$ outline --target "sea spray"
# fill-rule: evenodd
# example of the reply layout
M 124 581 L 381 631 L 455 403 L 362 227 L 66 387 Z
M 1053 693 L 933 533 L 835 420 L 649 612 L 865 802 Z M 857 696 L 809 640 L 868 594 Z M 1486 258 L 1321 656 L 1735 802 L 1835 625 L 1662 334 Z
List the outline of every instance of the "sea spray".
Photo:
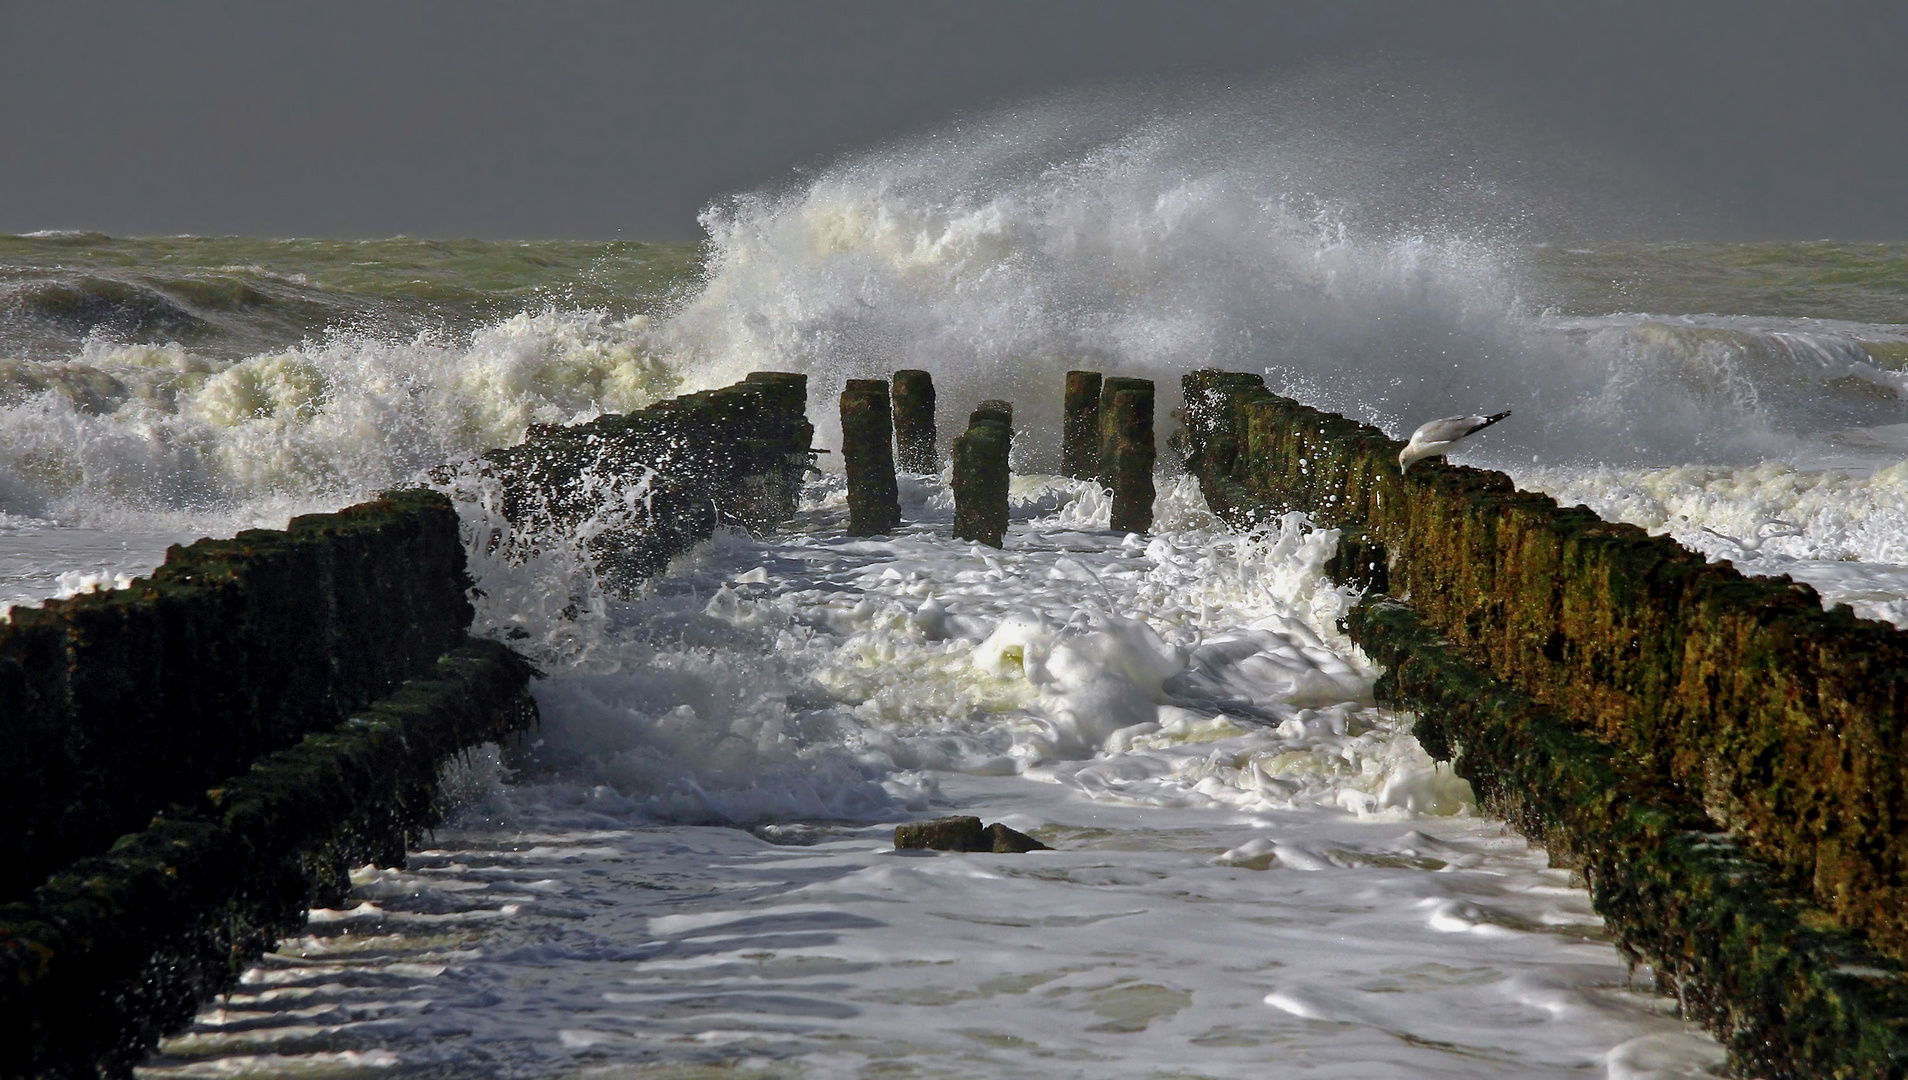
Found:
M 1563 296 L 1545 243 L 1588 243 L 1614 227 L 1585 171 L 1573 177 L 1553 148 L 1519 144 L 1520 135 L 1415 87 L 1382 110 L 1342 83 L 1164 101 L 1059 99 L 978 118 L 833 164 L 805 184 L 723 202 L 703 216 L 712 241 L 707 286 L 662 330 L 691 384 L 718 384 L 755 365 L 796 366 L 815 375 L 819 392 L 900 365 L 929 369 L 949 401 L 1050 399 L 1073 366 L 1165 380 L 1200 365 L 1267 372 L 1282 391 L 1400 432 L 1436 416 L 1513 407 L 1522 419 L 1495 444 L 1497 463 L 1748 461 L 1817 448 L 1824 431 L 1903 421 L 1898 325 L 1810 325 L 1746 318 L 1722 326 L 1673 317 L 1559 317 L 1545 314 Z M 1058 424 L 1034 424 L 1017 461 L 1041 472 L 1055 468 Z
M 813 372 L 815 400 L 832 400 L 847 379 L 927 369 L 954 417 L 987 397 L 1026 403 L 1015 467 L 1044 473 L 1058 468 L 1059 388 L 1073 367 L 1166 380 L 1199 365 L 1268 372 L 1278 389 L 1401 433 L 1434 416 L 1512 407 L 1520 419 L 1475 453 L 1495 466 L 1744 464 L 1777 457 L 1804 467 L 1900 460 L 1908 331 L 1896 322 L 1900 254 L 1884 245 L 1712 246 L 1634 242 L 1660 208 L 1645 190 L 1466 96 L 1399 69 L 1322 73 L 1278 84 L 1171 93 L 1154 88 L 1062 96 L 977 116 L 842 160 L 786 187 L 721 199 L 706 212 L 707 248 L 409 241 L 118 240 L 86 233 L 0 238 L 0 258 L 14 275 L 0 289 L 0 511 L 76 523 L 231 530 L 347 503 L 445 460 L 516 440 L 529 423 L 566 422 L 773 368 Z M 823 417 L 822 444 L 837 445 L 834 421 Z

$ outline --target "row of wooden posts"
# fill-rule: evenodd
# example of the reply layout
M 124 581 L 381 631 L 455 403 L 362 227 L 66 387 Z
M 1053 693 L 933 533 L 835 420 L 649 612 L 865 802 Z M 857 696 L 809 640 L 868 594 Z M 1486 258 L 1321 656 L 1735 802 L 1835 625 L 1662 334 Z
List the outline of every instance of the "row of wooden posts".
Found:
M 901 523 L 896 467 L 915 473 L 938 473 L 934 385 L 927 371 L 901 369 L 891 380 L 849 379 L 840 399 L 843 453 L 848 489 L 850 535 L 888 535 Z M 1124 532 L 1146 532 L 1151 526 L 1155 487 L 1154 385 L 1151 380 L 1103 376 L 1098 371 L 1068 371 L 1063 406 L 1062 472 L 1069 477 L 1096 480 L 1112 493 L 1111 528 Z M 971 413 L 967 430 L 953 441 L 951 481 L 956 503 L 953 536 L 1000 548 L 1008 525 L 1009 451 L 1013 435 L 1013 404 L 1005 401 L 981 401 Z

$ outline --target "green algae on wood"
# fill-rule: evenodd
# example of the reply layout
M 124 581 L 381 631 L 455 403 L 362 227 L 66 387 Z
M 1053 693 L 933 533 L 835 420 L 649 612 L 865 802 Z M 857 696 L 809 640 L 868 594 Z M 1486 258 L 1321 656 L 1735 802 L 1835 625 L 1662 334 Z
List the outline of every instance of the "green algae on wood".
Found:
M 1107 424 L 1112 436 L 1106 470 L 1112 487 L 1110 526 L 1115 532 L 1142 533 L 1151 529 L 1155 496 L 1153 473 L 1156 457 L 1154 430 L 1154 391 L 1149 380 L 1143 389 L 1119 389 L 1113 395 L 1112 414 Z
M 1472 783 L 1485 807 L 1547 847 L 1553 863 L 1579 870 L 1590 888 L 1593 902 L 1626 953 L 1651 965 L 1661 986 L 1676 996 L 1686 1017 L 1705 1023 L 1722 1040 L 1737 1075 L 1770 1078 L 1901 1077 L 1908 1068 L 1908 971 L 1795 895 L 1779 866 L 1753 855 L 1682 792 L 1648 781 L 1618 749 L 1576 729 L 1526 695 L 1460 659 L 1404 605 L 1374 597 L 1353 608 L 1345 627 L 1368 656 L 1386 669 L 1374 690 L 1380 702 L 1418 712 L 1415 733 L 1424 747 Z
M 285 530 L 256 530 L 170 549 L 165 564 L 125 589 L 85 594 L 15 611 L 0 629 L 0 736 L 10 747 L 0 758 L 0 812 L 11 825 L 0 834 L 0 900 L 21 898 L 58 866 L 105 849 L 115 838 L 144 826 L 154 813 L 316 730 L 322 730 L 430 665 L 462 638 L 472 617 L 459 521 L 448 499 L 435 492 L 406 490 L 340 511 L 295 517 Z
M 1099 404 L 1097 412 L 1098 440 L 1096 475 L 1101 486 L 1109 491 L 1114 490 L 1116 483 L 1113 460 L 1118 434 L 1115 423 L 1116 407 L 1115 396 L 1124 390 L 1145 395 L 1144 410 L 1149 417 L 1153 414 L 1152 397 L 1155 385 L 1149 380 L 1128 377 L 1108 376 L 1101 379 Z
M 1202 370 L 1185 377 L 1187 460 L 1214 512 L 1241 527 L 1297 510 L 1348 538 L 1334 569 L 1403 598 L 1455 654 L 1555 712 L 1558 722 L 1613 749 L 1625 784 L 1684 793 L 1709 830 L 1725 829 L 1742 854 L 1770 868 L 1771 904 L 1809 908 L 1812 926 L 1838 927 L 1896 961 L 1908 960 L 1908 782 L 1901 724 L 1908 711 L 1908 634 L 1840 610 L 1824 612 L 1813 589 L 1782 579 L 1751 579 L 1662 538 L 1517 489 L 1504 474 L 1430 461 L 1401 476 L 1395 461 L 1400 444 L 1375 429 L 1271 394 L 1258 376 Z M 1723 1000 L 1734 1017 L 1756 1009 L 1731 961 L 1697 969 L 1682 992 L 1686 1001 Z M 1628 932 L 1689 940 L 1682 912 L 1694 901 L 1669 884 Z M 1798 1044 L 1816 1038 L 1811 1029 L 1769 1020 L 1770 1038 Z M 1555 846 L 1586 842 L 1561 827 L 1544 834 Z M 1815 979 L 1814 961 L 1801 956 L 1787 977 Z M 1620 809 L 1628 797 L 1614 790 L 1596 797 Z M 1776 963 L 1781 950 L 1772 945 L 1755 963 Z M 1518 798 L 1518 782 L 1507 782 L 1505 800 Z
M 522 557 L 539 552 L 533 538 L 551 533 L 578 534 L 600 580 L 615 592 L 629 594 L 678 556 L 725 527 L 760 532 L 793 515 L 812 456 L 813 427 L 806 417 L 806 376 L 798 373 L 753 372 L 741 383 L 661 401 L 633 413 L 611 414 L 572 426 L 533 425 L 520 445 L 487 451 L 470 466 L 478 483 L 495 483 L 500 489 L 502 511 L 519 536 L 531 538 Z M 445 467 L 432 473 L 441 483 L 465 483 L 459 468 Z
M 918 474 L 933 474 L 939 471 L 935 412 L 936 396 L 930 372 L 905 368 L 894 373 L 892 385 L 892 403 L 897 465 L 901 469 Z
M 183 1025 L 277 940 L 303 926 L 310 905 L 341 901 L 345 867 L 368 862 L 402 866 L 406 842 L 439 821 L 438 771 L 450 754 L 527 729 L 537 718 L 527 687 L 531 666 L 499 643 L 465 640 L 422 673 L 331 729 L 313 733 L 165 809 L 144 828 L 54 874 L 29 896 L 0 906 L 0 1077 L 128 1076 L 162 1035 Z
M 888 382 L 881 380 L 849 380 L 840 398 L 843 456 L 846 474 L 849 512 L 848 534 L 856 536 L 883 535 L 891 532 L 901 521 L 894 457 L 892 451 L 893 430 Z
M 1011 411 L 1000 410 L 998 403 L 984 403 L 972 413 L 968 429 L 953 443 L 951 484 L 956 504 L 953 537 L 1001 548 L 1008 525 L 1009 459 L 1012 438 Z
M 1094 371 L 1073 370 L 1066 372 L 1063 402 L 1062 458 L 1061 471 L 1063 475 L 1077 479 L 1098 479 L 1100 472 L 1100 449 L 1099 426 L 1102 374 Z

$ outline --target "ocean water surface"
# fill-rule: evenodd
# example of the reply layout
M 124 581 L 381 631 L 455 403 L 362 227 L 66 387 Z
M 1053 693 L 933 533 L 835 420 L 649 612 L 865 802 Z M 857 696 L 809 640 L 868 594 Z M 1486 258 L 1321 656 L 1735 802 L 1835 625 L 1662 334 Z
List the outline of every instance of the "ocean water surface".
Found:
M 1402 434 L 1437 415 L 1513 409 L 1462 458 L 1762 574 L 1788 574 L 1868 617 L 1908 623 L 1908 244 L 1670 242 L 1605 230 L 1561 177 L 1463 132 L 1426 141 L 1354 97 L 1331 108 L 1276 94 L 1170 105 L 1063 101 L 1004 112 L 843 160 L 793 185 L 712 204 L 703 244 L 113 237 L 64 232 L 0 238 L 0 604 L 123 584 L 177 543 L 343 506 L 551 422 L 572 422 L 770 369 L 807 371 L 819 442 L 837 440 L 832 405 L 844 381 L 919 366 L 935 375 L 945 434 L 983 397 L 1016 401 L 1015 523 L 1003 552 L 952 542 L 942 478 L 905 479 L 906 526 L 894 538 L 846 539 L 839 477 L 816 478 L 797 521 L 773 537 L 718 536 L 631 599 L 605 595 L 575 548 L 551 536 L 529 564 L 472 554 L 482 633 L 510 636 L 551 675 L 536 688 L 545 726 L 526 744 L 478 754 L 446 775 L 459 811 L 401 870 L 360 870 L 352 909 L 322 912 L 149 1064 L 151 1076 L 1707 1076 L 1721 1052 L 1608 943 L 1583 891 L 1497 822 L 1369 696 L 1374 673 L 1334 625 L 1348 598 L 1321 577 L 1331 538 L 1296 519 L 1248 536 L 1224 529 L 1164 459 L 1160 525 L 1146 538 L 1110 533 L 1103 495 L 1055 477 L 1062 372 L 1076 366 L 1159 379 L 1163 438 L 1182 372 L 1201 365 L 1265 373 L 1274 388 Z M 1021 856 L 895 853 L 895 822 L 956 811 L 1008 822 L 1058 849 Z M 452 487 L 473 537 L 492 529 L 479 492 Z

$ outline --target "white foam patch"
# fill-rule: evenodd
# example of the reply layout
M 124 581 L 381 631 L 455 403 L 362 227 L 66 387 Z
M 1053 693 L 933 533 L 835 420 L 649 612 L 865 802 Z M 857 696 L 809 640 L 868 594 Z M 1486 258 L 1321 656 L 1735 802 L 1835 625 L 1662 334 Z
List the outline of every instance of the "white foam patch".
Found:
M 1318 804 L 1389 819 L 1471 813 L 1469 787 L 1426 758 L 1402 721 L 1371 706 L 1371 673 L 1334 625 L 1349 599 L 1321 576 L 1336 534 L 1308 529 L 1298 516 L 1243 537 L 1213 528 L 1191 480 L 1163 480 L 1162 520 L 1198 523 L 1146 539 L 1078 528 L 1103 516 L 1103 495 L 1076 481 L 1022 477 L 1013 488 L 1020 524 L 1006 551 L 949 541 L 917 525 L 890 539 L 852 540 L 821 531 L 769 546 L 731 535 L 703 547 L 635 603 L 603 597 L 561 552 L 543 553 L 534 564 L 482 563 L 485 612 L 568 674 L 538 688 L 545 724 L 534 758 L 569 786 L 559 800 L 579 814 L 644 814 L 668 820 L 870 819 L 933 796 L 932 773 L 1022 774 L 1127 803 L 1254 810 Z M 838 525 L 839 482 L 827 479 L 811 491 L 808 514 Z M 914 478 L 920 507 L 946 502 L 938 478 Z
M 244 1071 L 273 1054 L 379 1050 L 403 1068 L 494 1069 L 530 1075 L 588 1070 L 727 1071 L 767 1061 L 815 1075 L 950 1070 L 962 1076 L 1263 1077 L 1267 1060 L 1304 1060 L 1325 1073 L 1479 1077 L 1707 1075 L 1721 1051 L 1645 993 L 1603 934 L 1585 893 L 1500 823 L 1477 817 L 1469 787 L 1424 755 L 1404 719 L 1371 704 L 1372 669 L 1335 627 L 1350 598 L 1321 575 L 1336 538 L 1293 516 L 1247 536 L 1214 527 L 1190 481 L 1160 477 L 1160 526 L 1151 538 L 1111 533 L 1098 495 L 1076 481 L 1019 477 L 1004 551 L 948 539 L 941 480 L 915 476 L 903 487 L 911 524 L 886 539 L 845 538 L 838 477 L 812 485 L 792 529 L 771 540 L 719 534 L 628 600 L 601 595 L 572 546 L 515 544 L 480 489 L 463 491 L 483 626 L 530 652 L 551 676 L 534 687 L 544 720 L 526 747 L 473 753 L 445 770 L 444 785 L 463 805 L 405 870 L 357 870 L 350 904 L 322 913 L 164 1050 L 159 1069 Z M 1032 833 L 1056 849 L 1017 856 L 896 851 L 897 820 L 967 812 Z

